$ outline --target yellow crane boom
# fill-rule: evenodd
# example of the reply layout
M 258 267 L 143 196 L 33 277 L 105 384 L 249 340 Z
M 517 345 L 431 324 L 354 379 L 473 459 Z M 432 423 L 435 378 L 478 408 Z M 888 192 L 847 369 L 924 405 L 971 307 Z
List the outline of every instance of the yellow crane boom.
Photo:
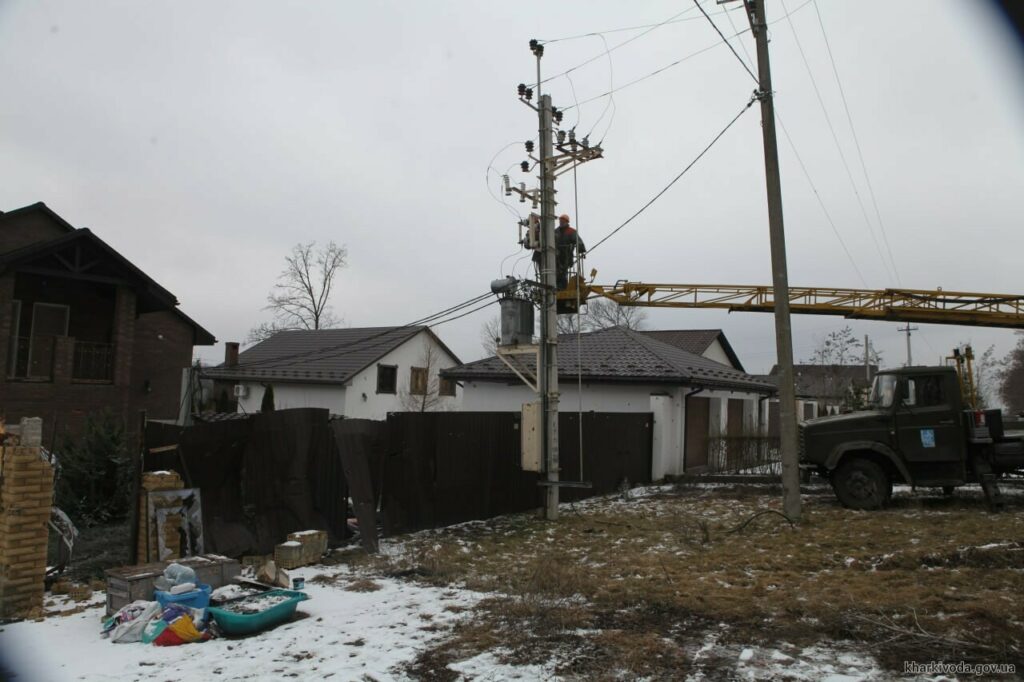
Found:
M 859 319 L 1010 328 L 1024 328 L 1024 295 L 980 293 L 936 290 L 895 289 L 873 290 L 813 287 L 789 287 L 790 308 L 793 313 L 843 316 L 852 319 Z M 622 281 L 612 285 L 583 284 L 580 297 L 601 296 L 623 305 L 634 306 L 688 308 L 714 308 L 732 311 L 772 312 L 775 306 L 772 286 L 748 285 L 665 284 Z M 559 298 L 571 299 L 576 297 L 573 282 L 568 289 L 559 293 Z

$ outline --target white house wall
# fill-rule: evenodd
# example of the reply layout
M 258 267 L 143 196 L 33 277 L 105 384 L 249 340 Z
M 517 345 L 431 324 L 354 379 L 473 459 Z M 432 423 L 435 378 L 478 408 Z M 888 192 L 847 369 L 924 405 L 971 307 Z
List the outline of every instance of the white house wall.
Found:
M 652 480 L 659 480 L 668 475 L 680 475 L 684 473 L 685 413 L 685 396 L 693 390 L 684 386 L 605 384 L 583 384 L 582 411 L 609 412 L 649 412 L 654 414 L 652 466 Z M 482 411 L 519 412 L 523 403 L 538 399 L 536 394 L 525 385 L 494 382 L 465 382 L 461 409 L 468 411 Z M 728 415 L 727 402 L 730 398 L 744 400 L 744 426 L 756 424 L 759 395 L 753 393 L 705 390 L 694 395 L 710 399 L 710 413 L 709 436 L 726 432 Z M 560 381 L 559 412 L 574 412 L 580 409 L 577 386 L 565 381 Z
M 731 367 L 735 367 L 718 339 L 717 339 L 712 342 L 702 354 L 703 357 L 725 365 Z
M 461 409 L 465 411 L 497 412 L 520 411 L 522 404 L 538 400 L 537 394 L 522 383 L 511 385 L 499 382 L 465 382 Z M 582 411 L 609 412 L 650 412 L 650 394 L 666 389 L 645 385 L 607 384 L 593 385 L 584 383 Z M 579 394 L 576 383 L 560 380 L 559 412 L 575 412 L 580 409 Z
M 409 396 L 411 367 L 424 367 L 425 350 L 429 346 L 435 351 L 428 381 L 433 388 L 436 383 L 439 370 L 455 366 L 457 362 L 424 330 L 360 372 L 346 385 L 312 384 L 273 382 L 275 409 L 309 407 L 326 408 L 333 414 L 339 414 L 349 418 L 384 420 L 388 412 L 410 411 L 407 402 L 419 396 Z M 248 396 L 238 399 L 238 412 L 258 413 L 265 389 L 261 381 L 241 381 L 248 389 Z M 377 365 L 397 365 L 397 392 L 393 394 L 377 393 Z M 430 409 L 434 411 L 458 410 L 462 389 L 456 386 L 456 397 L 441 397 L 439 403 Z
M 345 414 L 345 387 L 334 385 L 279 383 L 273 383 L 275 409 L 307 408 L 311 407 L 328 409 L 332 414 Z M 238 399 L 238 411 L 251 414 L 260 411 L 265 388 L 260 382 L 238 382 L 248 387 L 248 396 Z

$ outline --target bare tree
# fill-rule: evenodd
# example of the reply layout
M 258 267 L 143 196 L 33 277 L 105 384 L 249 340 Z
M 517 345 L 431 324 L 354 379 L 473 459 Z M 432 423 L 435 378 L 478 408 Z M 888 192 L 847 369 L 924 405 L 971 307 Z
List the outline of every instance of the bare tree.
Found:
M 500 317 L 496 316 L 487 320 L 481 325 L 480 334 L 480 341 L 486 358 L 497 354 L 497 347 L 500 336 Z
M 296 244 L 286 258 L 286 266 L 267 298 L 268 305 L 264 309 L 272 311 L 274 321 L 262 323 L 250 330 L 247 340 L 252 343 L 264 340 L 278 331 L 300 329 L 314 330 L 328 328 L 338 325 L 342 321 L 331 310 L 330 299 L 336 275 L 346 265 L 347 249 L 331 241 L 318 249 L 315 242 Z
M 404 410 L 412 412 L 420 412 L 443 411 L 448 407 L 447 400 L 450 396 L 441 395 L 441 381 L 438 373 L 441 356 L 433 345 L 427 344 L 420 355 L 419 366 L 411 368 L 408 386 L 400 391 L 399 397 Z
M 1016 346 L 1004 357 L 999 373 L 1000 385 L 999 395 L 1006 409 L 1016 415 L 1024 413 L 1024 335 L 1019 335 Z
M 630 306 L 622 306 L 609 299 L 602 298 L 588 301 L 586 315 L 582 317 L 582 327 L 584 331 L 600 330 L 615 327 L 622 327 L 632 330 L 640 330 L 646 325 L 647 313 L 642 307 Z

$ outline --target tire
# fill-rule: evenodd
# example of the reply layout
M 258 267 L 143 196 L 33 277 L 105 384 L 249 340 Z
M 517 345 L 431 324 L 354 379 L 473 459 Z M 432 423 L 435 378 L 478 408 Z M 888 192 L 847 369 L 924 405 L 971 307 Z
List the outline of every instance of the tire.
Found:
M 881 509 L 888 504 L 892 493 L 892 481 L 885 469 L 875 461 L 861 457 L 852 457 L 844 460 L 832 474 L 831 480 L 836 496 L 846 508 L 865 510 Z

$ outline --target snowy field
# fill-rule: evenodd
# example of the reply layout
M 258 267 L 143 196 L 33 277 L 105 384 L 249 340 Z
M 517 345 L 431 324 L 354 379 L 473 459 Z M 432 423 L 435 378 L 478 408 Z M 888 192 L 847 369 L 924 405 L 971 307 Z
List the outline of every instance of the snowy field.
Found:
M 990 624 L 1007 652 L 1021 641 L 1020 604 L 1024 527 L 1017 501 L 1005 515 L 986 515 L 976 490 L 950 500 L 899 489 L 894 510 L 868 514 L 840 509 L 830 494 L 804 496 L 810 516 L 800 531 L 769 515 L 736 531 L 750 515 L 777 503 L 775 492 L 713 486 L 651 487 L 563 506 L 563 519 L 553 525 L 526 514 L 470 523 L 383 540 L 381 555 L 369 558 L 357 551 L 336 552 L 327 565 L 299 569 L 311 599 L 301 603 L 295 620 L 259 635 L 171 647 L 112 643 L 100 637 L 104 594 L 99 593 L 77 614 L 65 597 L 48 597 L 48 618 L 0 627 L 0 652 L 18 680 L 278 680 L 627 680 L 631 679 L 853 681 L 957 679 L 944 676 L 901 676 L 895 672 L 901 659 L 928 654 L 941 660 L 956 643 L 992 662 L 1005 661 L 978 627 Z

